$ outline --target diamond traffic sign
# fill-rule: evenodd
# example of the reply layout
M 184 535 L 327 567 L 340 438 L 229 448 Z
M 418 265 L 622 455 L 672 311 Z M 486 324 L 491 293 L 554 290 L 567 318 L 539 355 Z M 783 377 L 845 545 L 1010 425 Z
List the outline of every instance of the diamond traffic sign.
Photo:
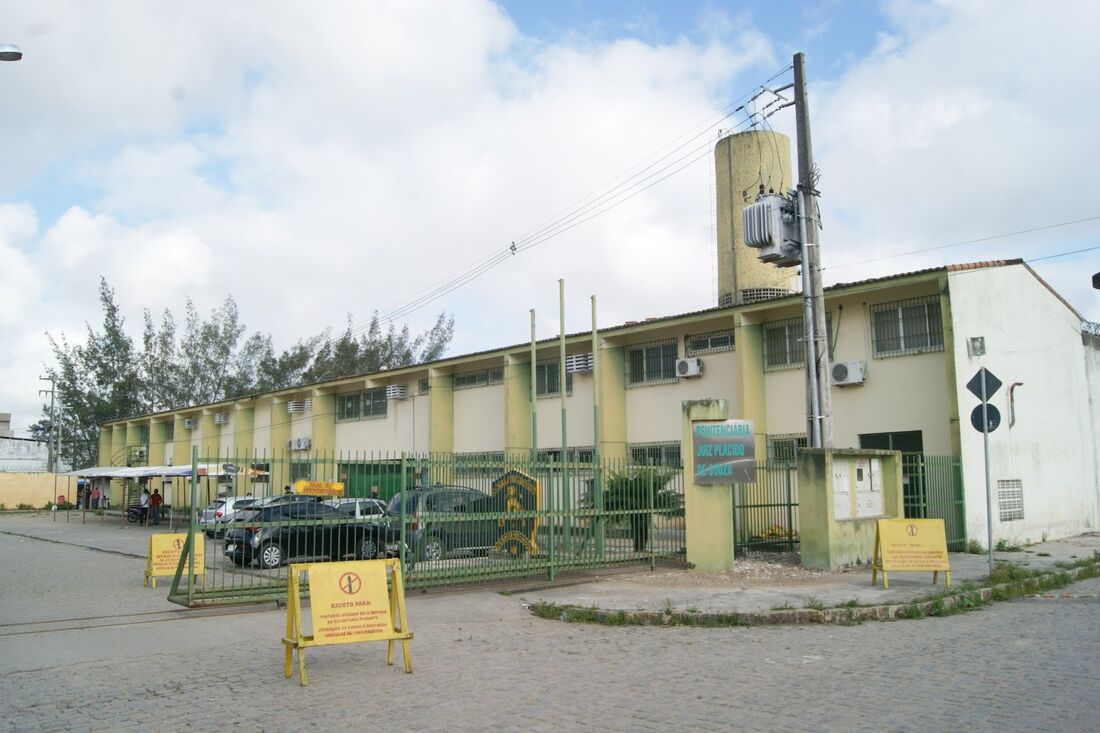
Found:
M 1002 385 L 1002 383 L 993 373 L 982 367 L 966 385 L 969 391 L 976 396 L 979 400 L 983 399 L 982 388 L 982 375 L 985 374 L 985 393 L 984 398 L 987 400 L 995 394 Z

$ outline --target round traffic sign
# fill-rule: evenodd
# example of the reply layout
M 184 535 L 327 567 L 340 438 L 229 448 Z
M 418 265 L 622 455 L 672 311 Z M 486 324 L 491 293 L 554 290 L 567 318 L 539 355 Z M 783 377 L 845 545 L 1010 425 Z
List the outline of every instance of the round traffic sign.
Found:
M 977 405 L 971 413 L 971 423 L 978 432 L 986 432 L 990 433 L 996 430 L 1000 423 L 1001 417 L 999 410 L 993 404 L 988 404 L 983 407 L 983 405 Z M 983 409 L 986 411 L 986 416 L 988 423 L 983 430 Z

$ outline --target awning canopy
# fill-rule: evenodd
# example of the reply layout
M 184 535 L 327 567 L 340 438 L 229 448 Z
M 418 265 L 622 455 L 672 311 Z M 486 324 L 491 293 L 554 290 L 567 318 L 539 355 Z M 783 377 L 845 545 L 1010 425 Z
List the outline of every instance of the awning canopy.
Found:
M 118 466 L 101 466 L 84 468 L 68 472 L 62 475 L 74 476 L 85 478 L 122 478 L 165 477 L 191 477 L 191 465 L 181 465 L 179 466 L 136 466 L 132 467 Z M 233 464 L 198 464 L 198 476 L 233 476 L 240 472 L 240 468 Z

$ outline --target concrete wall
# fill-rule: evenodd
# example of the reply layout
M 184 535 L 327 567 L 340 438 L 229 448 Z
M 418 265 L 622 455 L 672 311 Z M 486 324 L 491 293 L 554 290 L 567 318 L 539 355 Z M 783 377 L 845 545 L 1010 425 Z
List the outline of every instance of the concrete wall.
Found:
M 16 472 L 25 473 L 45 471 L 49 468 L 49 449 L 46 443 L 37 441 L 9 438 L 0 438 L 0 472 Z
M 993 497 L 993 541 L 1025 542 L 1071 535 L 1097 527 L 1096 435 L 1087 402 L 1089 393 L 1097 388 L 1088 382 L 1086 360 L 1093 362 L 1096 354 L 1083 349 L 1080 318 L 1062 302 L 1024 265 L 952 272 L 949 279 L 955 337 L 954 356 L 956 364 L 968 535 L 985 543 L 987 524 L 982 434 L 969 425 L 970 413 L 979 402 L 964 386 L 983 365 L 1004 383 L 990 401 L 1001 412 L 1002 425 L 990 435 L 990 468 Z M 1024 519 L 1004 522 L 999 520 L 998 480 L 1022 481 Z M 986 356 L 970 357 L 967 351 L 968 337 L 984 336 Z M 1014 382 L 1024 383 L 1015 390 L 1015 425 L 1010 425 L 1009 387 Z
M 951 402 L 948 398 L 947 355 L 944 351 L 875 359 L 872 344 L 871 307 L 878 304 L 937 295 L 938 291 L 933 282 L 919 285 L 838 298 L 827 298 L 827 310 L 831 317 L 833 338 L 831 363 L 862 360 L 867 378 L 862 385 L 834 386 L 832 393 L 834 447 L 859 448 L 859 434 L 920 430 L 924 443 L 924 453 L 949 456 L 952 452 L 949 436 Z M 764 380 L 767 399 L 767 432 L 774 434 L 806 433 L 805 376 L 804 367 L 765 372 Z M 767 315 L 770 322 L 798 316 L 798 308 L 789 308 Z
M 27 504 L 40 509 L 48 502 L 63 494 L 75 503 L 76 499 L 76 479 L 44 472 L 0 472 L 0 503 L 7 509 L 15 509 L 19 503 Z
M 502 383 L 486 386 L 461 389 L 455 389 L 453 393 L 454 417 L 454 452 L 462 453 L 500 451 L 504 448 L 505 412 L 505 387 Z

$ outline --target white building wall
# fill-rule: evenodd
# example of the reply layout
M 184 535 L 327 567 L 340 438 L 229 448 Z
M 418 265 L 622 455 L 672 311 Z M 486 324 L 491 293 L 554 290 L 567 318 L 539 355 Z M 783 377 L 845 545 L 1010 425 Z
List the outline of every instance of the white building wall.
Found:
M 265 400 L 256 402 L 253 414 L 253 450 L 255 455 L 264 456 L 270 456 L 275 447 L 271 446 L 271 420 L 272 406 L 270 402 Z
M 731 418 L 739 416 L 741 409 L 736 392 L 736 353 L 731 351 L 700 355 L 705 367 L 701 377 L 682 378 L 672 383 L 633 386 L 626 389 L 625 399 L 628 444 L 675 441 L 680 441 L 682 426 L 682 404 L 684 400 L 723 399 L 728 400 Z
M 459 453 L 490 452 L 503 450 L 505 438 L 505 385 L 500 384 L 487 386 L 453 390 L 454 418 L 454 452 Z
M 1002 415 L 1000 427 L 990 435 L 990 469 L 993 498 L 993 541 L 1028 542 L 1070 536 L 1097 526 L 1096 436 L 1084 400 L 1089 391 L 1079 317 L 1063 303 L 1024 265 L 952 272 L 949 279 L 955 339 L 954 350 L 960 418 L 968 536 L 985 543 L 987 528 L 983 436 L 970 425 L 970 413 L 979 402 L 964 386 L 983 365 L 1004 383 L 990 401 Z M 1022 480 L 1024 520 L 1002 522 L 999 518 L 997 480 Z M 987 355 L 973 358 L 968 355 L 967 338 L 983 335 Z M 1010 427 L 1009 386 L 1016 381 L 1023 384 L 1015 390 L 1015 424 Z
M 827 309 L 833 325 L 832 363 L 858 361 L 863 362 L 866 379 L 861 385 L 835 386 L 832 391 L 833 443 L 835 447 L 860 447 L 859 435 L 863 434 L 920 430 L 922 434 L 924 453 L 932 455 L 947 455 L 951 453 L 947 355 L 943 351 L 876 359 L 873 350 L 870 309 L 872 305 L 937 295 L 934 287 L 925 285 L 918 288 L 900 288 L 845 298 L 829 298 Z M 805 369 L 799 368 L 765 372 L 767 433 L 774 435 L 806 433 Z
M 0 472 L 23 473 L 43 472 L 48 470 L 49 447 L 45 442 L 12 438 L 0 438 Z
M 420 441 L 426 446 L 427 440 L 427 396 L 412 396 L 402 400 L 388 400 L 386 417 L 375 417 L 335 422 L 334 446 L 338 455 L 393 455 L 409 450 Z
M 573 390 L 566 398 L 566 437 L 570 447 L 594 447 L 592 373 L 573 374 Z M 559 395 L 536 398 L 538 449 L 555 449 L 561 447 L 561 401 Z

